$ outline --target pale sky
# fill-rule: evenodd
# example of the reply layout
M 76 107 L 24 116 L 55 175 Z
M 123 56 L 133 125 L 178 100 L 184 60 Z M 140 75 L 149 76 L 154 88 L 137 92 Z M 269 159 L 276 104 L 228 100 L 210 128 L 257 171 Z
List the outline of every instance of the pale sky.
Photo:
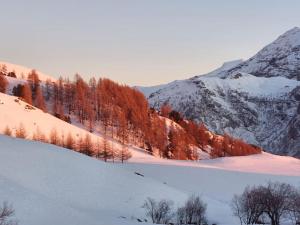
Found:
M 60 75 L 72 77 L 77 72 L 87 79 L 92 76 L 101 77 L 107 77 L 116 81 L 133 85 L 155 85 L 206 73 L 220 66 L 223 62 L 242 58 L 247 59 L 287 30 L 300 25 L 300 0 L 147 0 L 94 0 L 77 1 L 73 0 L 7 0 L 1 2 L 0 23 L 1 32 L 0 51 L 0 60 L 35 68 L 45 73 L 56 77 Z

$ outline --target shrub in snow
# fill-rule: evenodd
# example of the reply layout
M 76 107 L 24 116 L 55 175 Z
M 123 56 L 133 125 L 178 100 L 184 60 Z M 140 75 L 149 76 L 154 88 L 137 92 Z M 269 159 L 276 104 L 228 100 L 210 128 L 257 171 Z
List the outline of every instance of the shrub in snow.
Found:
M 289 184 L 276 182 L 274 183 L 270 182 L 268 185 L 264 186 L 261 185 L 257 187 L 247 187 L 241 195 L 236 195 L 233 199 L 231 204 L 234 215 L 238 217 L 241 224 L 256 224 L 264 222 L 264 218 L 268 218 L 269 222 L 273 225 L 279 225 L 283 218 L 292 221 L 296 224 L 299 222 L 300 208 L 300 196 L 299 192 L 296 188 Z
M 195 196 L 193 195 L 188 199 L 183 207 L 178 208 L 177 213 L 177 220 L 178 224 L 190 224 L 201 225 L 206 223 L 206 215 L 205 217 L 207 205 L 199 198 L 201 197 Z
M 27 136 L 27 133 L 25 128 L 23 124 L 21 123 L 20 123 L 18 128 L 17 128 L 15 132 L 15 136 L 18 138 L 23 138 L 24 140 Z
M 12 132 L 10 128 L 7 126 L 6 126 L 4 130 L 3 134 L 8 136 L 12 136 Z
M 156 200 L 151 198 L 147 198 L 147 199 L 143 205 L 142 207 L 144 208 L 146 212 L 146 216 L 151 218 L 152 222 L 156 224 L 167 224 L 170 222 L 173 217 L 172 209 L 173 203 L 173 202 L 168 200 L 164 200 L 164 199 L 158 202 Z

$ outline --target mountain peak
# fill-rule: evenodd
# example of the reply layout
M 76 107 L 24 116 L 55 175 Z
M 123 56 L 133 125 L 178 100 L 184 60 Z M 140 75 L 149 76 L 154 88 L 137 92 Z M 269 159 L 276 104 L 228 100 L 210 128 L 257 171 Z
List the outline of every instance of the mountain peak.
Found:
M 275 77 L 280 76 L 285 77 L 291 79 L 300 79 L 300 27 L 294 27 L 278 37 L 275 41 L 266 46 L 255 55 L 249 59 L 226 71 L 219 74 L 218 76 L 223 78 L 230 77 L 238 73 L 248 73 L 256 76 L 263 77 Z
M 287 31 L 281 35 L 273 42 L 269 45 L 265 47 L 268 47 L 274 45 L 280 45 L 280 47 L 284 47 L 284 45 L 288 44 L 289 45 L 285 47 L 293 47 L 300 45 L 300 29 L 299 27 L 295 27 Z

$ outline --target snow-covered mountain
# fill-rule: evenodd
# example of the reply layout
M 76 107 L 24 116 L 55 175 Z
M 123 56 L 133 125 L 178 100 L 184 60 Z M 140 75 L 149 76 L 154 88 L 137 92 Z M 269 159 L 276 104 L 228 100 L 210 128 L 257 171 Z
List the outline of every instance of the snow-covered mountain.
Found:
M 265 47 L 254 56 L 247 60 L 229 69 L 220 72 L 215 75 L 225 78 L 227 77 L 234 76 L 240 72 L 249 73 L 261 77 L 272 77 L 281 76 L 286 77 L 291 79 L 295 79 L 299 80 L 300 78 L 300 28 L 295 27 L 277 38 L 275 41 Z
M 273 42 L 265 47 L 254 56 L 246 61 L 234 61 L 229 63 L 225 63 L 222 67 L 208 74 L 194 77 L 186 80 L 176 81 L 160 86 L 145 88 L 140 88 L 148 98 L 151 105 L 157 108 L 165 103 L 169 103 L 175 110 L 179 111 L 189 118 L 204 122 L 209 128 L 218 133 L 222 133 L 226 132 L 234 136 L 239 137 L 251 143 L 261 146 L 269 152 L 300 157 L 300 81 L 300 37 L 300 28 L 295 27 L 282 35 Z
M 159 159 L 137 150 L 133 150 L 133 156 L 129 163 L 124 164 L 118 163 L 106 163 L 66 149 L 52 145 L 7 137 L 0 135 L 0 200 L 12 203 L 16 211 L 15 215 L 20 224 L 40 225 L 67 224 L 80 225 L 84 224 L 93 225 L 129 225 L 140 224 L 137 219 L 142 220 L 146 219 L 144 211 L 141 207 L 146 198 L 150 197 L 158 200 L 169 199 L 175 202 L 175 207 L 179 206 L 192 194 L 200 195 L 208 205 L 208 216 L 209 224 L 215 223 L 225 225 L 235 225 L 239 224 L 238 218 L 233 217 L 229 204 L 234 194 L 240 194 L 247 185 L 264 184 L 268 181 L 280 181 L 299 186 L 299 177 L 300 167 L 299 160 L 289 157 L 276 156 L 266 153 L 251 156 L 226 158 L 196 162 Z M 146 225 L 150 223 L 142 222 Z

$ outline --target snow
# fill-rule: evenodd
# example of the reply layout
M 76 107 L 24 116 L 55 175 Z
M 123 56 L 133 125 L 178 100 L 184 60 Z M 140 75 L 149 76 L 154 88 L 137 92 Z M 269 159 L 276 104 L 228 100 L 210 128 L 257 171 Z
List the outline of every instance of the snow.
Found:
M 24 76 L 24 78 L 27 78 L 27 76 L 32 70 L 33 69 L 18 65 L 6 62 L 0 61 L 0 66 L 5 65 L 6 65 L 8 73 L 9 72 L 15 71 L 17 78 L 22 78 L 22 73 Z M 37 70 L 35 71 L 39 74 L 39 79 L 42 81 L 46 81 L 48 79 L 52 81 L 56 81 L 56 79 Z
M 156 86 L 147 87 L 145 86 L 135 86 L 136 89 L 140 91 L 144 94 L 146 98 L 148 98 L 150 94 L 155 92 L 163 88 L 166 85 L 158 85 Z
M 16 211 L 16 215 L 21 224 L 27 224 L 36 225 L 43 224 L 47 225 L 58 224 L 81 224 L 98 225 L 135 224 L 135 217 L 144 215 L 141 206 L 146 198 L 150 196 L 156 199 L 176 197 L 177 201 L 182 201 L 186 198 L 186 194 L 160 182 L 150 178 L 139 176 L 130 171 L 125 170 L 121 165 L 115 165 L 97 160 L 69 150 L 46 144 L 0 136 L 0 199 L 9 201 L 13 204 Z
M 13 132 L 19 127 L 21 123 L 23 124 L 29 137 L 31 137 L 37 131 L 38 127 L 42 133 L 49 137 L 49 135 L 53 129 L 56 129 L 59 136 L 65 135 L 65 138 L 70 132 L 74 138 L 82 136 L 83 137 L 88 133 L 92 136 L 91 137 L 96 139 L 98 136 L 92 134 L 78 127 L 61 120 L 51 115 L 52 114 L 45 113 L 41 110 L 37 108 L 31 109 L 25 108 L 28 104 L 14 96 L 10 96 L 2 93 L 0 93 L 0 130 L 1 134 L 7 125 Z
M 199 80 L 203 81 L 208 89 L 217 91 L 219 87 L 225 91 L 228 90 L 235 90 L 241 93 L 246 93 L 250 96 L 271 97 L 280 97 L 291 91 L 300 84 L 300 81 L 293 80 L 282 77 L 272 77 L 268 78 L 264 77 L 257 77 L 250 74 L 241 73 L 240 77 L 236 78 L 227 79 L 223 79 L 216 77 L 208 77 L 204 76 L 199 78 Z
M 239 60 L 235 60 L 226 62 L 225 61 L 221 67 L 213 71 L 206 74 L 204 75 L 207 76 L 212 76 L 210 77 L 218 76 L 224 72 L 225 72 L 235 67 L 243 62 L 243 60 L 241 59 L 237 59 Z
M 131 146 L 132 157 L 128 163 L 106 163 L 66 149 L 47 144 L 12 138 L 0 135 L 0 201 L 8 201 L 13 203 L 20 224 L 43 225 L 61 224 L 116 225 L 122 224 L 129 225 L 139 224 L 136 218 L 145 219 L 144 212 L 141 206 L 148 196 L 158 200 L 165 198 L 174 200 L 176 207 L 180 205 L 192 194 L 200 195 L 208 205 L 208 218 L 210 222 L 216 222 L 221 225 L 239 225 L 238 221 L 233 217 L 229 207 L 229 203 L 233 195 L 241 192 L 248 185 L 263 184 L 270 180 L 287 182 L 296 185 L 300 185 L 300 160 L 290 157 L 277 156 L 265 153 L 257 155 L 240 157 L 222 158 L 212 160 L 188 161 L 169 160 L 152 156 L 145 151 L 136 147 Z M 25 109 L 26 103 L 20 101 L 16 102 L 16 97 L 0 94 L 0 130 L 4 129 L 7 124 L 14 130 L 22 122 L 30 136 L 38 127 L 47 135 L 55 126 L 57 131 L 66 134 L 71 131 L 75 137 L 78 134 L 84 135 L 89 132 L 60 120 L 38 109 L 30 110 Z M 177 126 L 167 119 L 167 126 Z M 91 134 L 92 138 L 102 138 L 96 134 Z M 135 171 L 145 176 L 136 176 Z
M 300 161 L 295 158 L 275 156 L 267 154 L 252 156 L 227 158 L 197 162 L 175 161 L 156 158 L 141 151 L 132 149 L 133 157 L 129 163 L 121 164 L 105 163 L 72 151 L 48 144 L 0 136 L 0 199 L 13 203 L 20 224 L 44 225 L 61 224 L 81 224 L 97 225 L 141 224 L 136 222 L 136 218 L 145 219 L 141 206 L 147 197 L 158 199 L 166 198 L 175 201 L 175 206 L 179 206 L 191 194 L 199 194 L 208 205 L 208 218 L 210 222 L 216 222 L 221 225 L 239 225 L 237 219 L 231 216 L 229 202 L 234 194 L 242 192 L 245 186 L 262 183 L 263 184 L 270 180 L 286 182 L 296 185 L 300 185 Z M 136 176 L 135 171 L 145 176 Z
M 295 80 L 295 74 L 299 68 L 300 64 L 300 28 L 296 27 L 290 30 L 289 30 L 280 36 L 274 41 L 270 44 L 266 46 L 255 55 L 246 61 L 240 64 L 235 68 L 227 74 L 222 74 L 226 77 L 235 73 L 240 72 L 255 74 L 255 73 L 260 76 L 274 77 L 272 76 L 293 77 Z
M 300 160 L 292 157 L 284 156 L 279 156 L 264 152 L 261 154 L 246 156 L 226 157 L 214 159 L 210 159 L 197 161 L 193 161 L 171 160 L 161 158 L 157 158 L 153 156 L 142 153 L 144 152 L 133 151 L 133 157 L 128 161 L 134 163 L 140 163 L 155 164 L 170 165 L 182 167 L 210 168 L 213 169 L 224 170 L 248 173 L 267 174 L 279 175 L 296 176 L 300 176 Z

